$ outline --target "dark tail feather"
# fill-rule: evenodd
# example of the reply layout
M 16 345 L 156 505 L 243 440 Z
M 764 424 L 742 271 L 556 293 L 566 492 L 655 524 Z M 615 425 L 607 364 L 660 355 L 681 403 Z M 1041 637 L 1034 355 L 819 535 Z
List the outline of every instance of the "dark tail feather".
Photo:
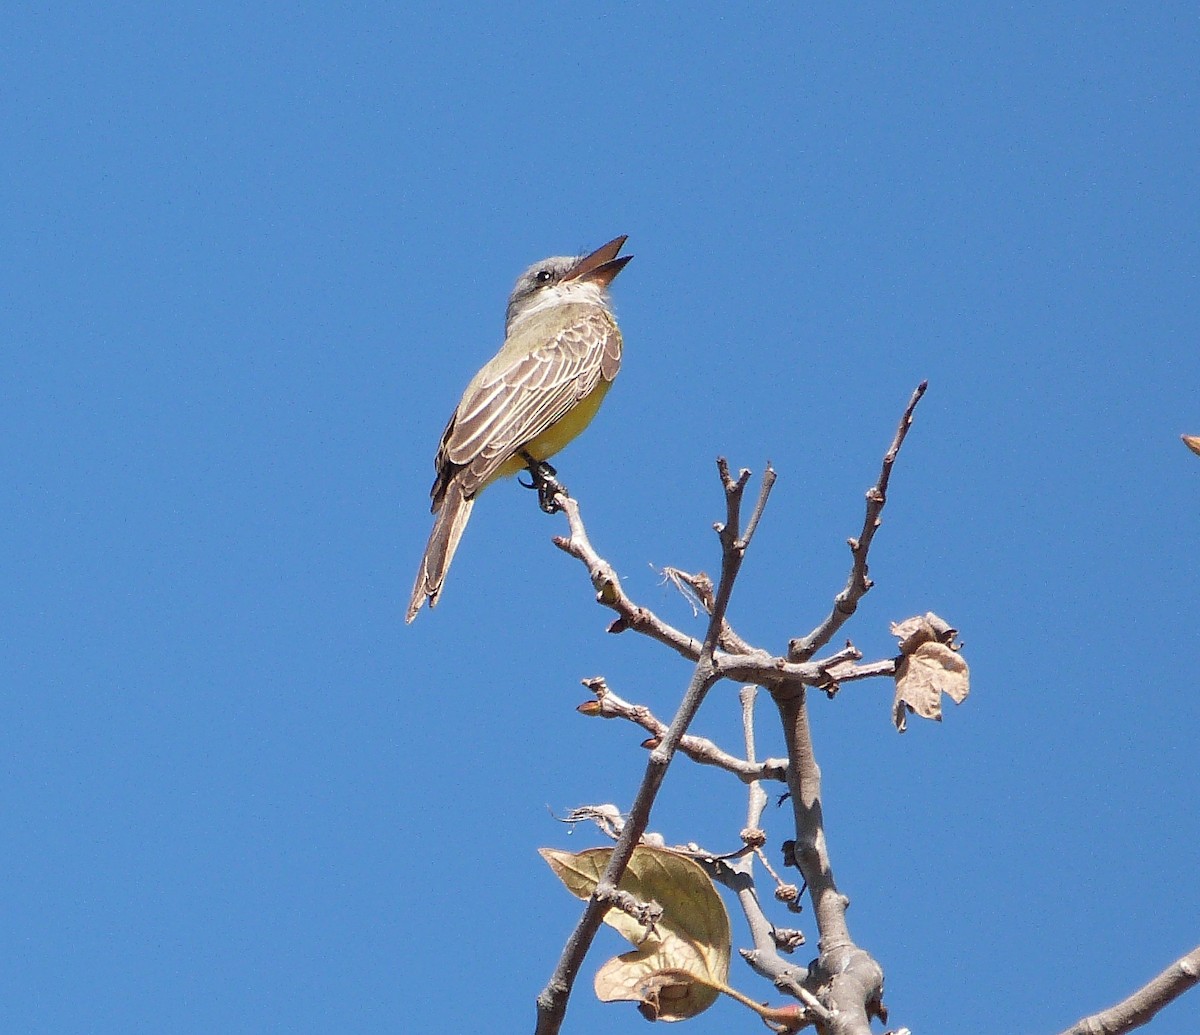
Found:
M 411 624 L 427 598 L 431 607 L 435 606 L 441 593 L 444 580 L 472 510 L 474 501 L 463 496 L 460 486 L 453 481 L 448 486 L 431 532 L 414 585 L 406 620 Z

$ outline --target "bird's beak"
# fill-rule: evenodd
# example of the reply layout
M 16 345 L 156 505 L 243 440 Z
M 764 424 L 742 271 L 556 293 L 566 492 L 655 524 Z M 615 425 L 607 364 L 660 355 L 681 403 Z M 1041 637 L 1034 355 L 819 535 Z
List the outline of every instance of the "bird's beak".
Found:
M 618 253 L 627 239 L 627 235 L 621 235 L 579 260 L 563 278 L 564 281 L 585 280 L 598 283 L 606 288 L 633 256 L 629 255 L 618 258 Z

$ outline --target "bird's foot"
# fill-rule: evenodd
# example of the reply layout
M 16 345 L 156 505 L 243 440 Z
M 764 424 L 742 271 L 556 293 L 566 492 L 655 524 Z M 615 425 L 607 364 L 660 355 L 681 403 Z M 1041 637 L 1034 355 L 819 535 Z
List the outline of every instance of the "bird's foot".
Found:
M 545 460 L 538 460 L 523 450 L 520 455 L 525 462 L 531 481 L 527 483 L 518 478 L 518 482 L 524 487 L 537 490 L 540 508 L 546 513 L 557 513 L 561 508 L 555 497 L 560 493 L 564 496 L 568 496 L 568 489 L 557 480 L 557 470 Z

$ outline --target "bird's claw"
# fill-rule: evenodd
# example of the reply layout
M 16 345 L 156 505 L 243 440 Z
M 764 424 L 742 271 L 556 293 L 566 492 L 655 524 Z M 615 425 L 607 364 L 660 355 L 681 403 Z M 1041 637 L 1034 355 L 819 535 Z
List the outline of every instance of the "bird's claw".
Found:
M 517 482 L 525 488 L 537 490 L 539 505 L 543 512 L 550 514 L 555 513 L 562 509 L 555 497 L 559 494 L 568 496 L 568 490 L 557 479 L 557 470 L 545 460 L 537 460 L 527 453 L 522 453 L 531 480 L 528 484 L 519 478 Z

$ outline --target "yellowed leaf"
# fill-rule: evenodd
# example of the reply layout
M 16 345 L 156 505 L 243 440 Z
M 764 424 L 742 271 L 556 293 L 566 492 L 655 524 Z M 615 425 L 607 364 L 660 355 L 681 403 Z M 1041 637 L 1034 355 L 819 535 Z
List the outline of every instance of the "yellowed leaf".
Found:
M 601 1001 L 634 1001 L 652 1020 L 677 1021 L 696 1015 L 709 1007 L 727 981 L 731 948 L 731 930 L 728 914 L 709 877 L 695 861 L 668 850 L 640 846 L 635 851 L 619 887 L 641 902 L 657 902 L 663 913 L 652 931 L 624 912 L 610 907 L 603 919 L 636 946 L 636 950 L 607 961 L 596 975 L 595 990 Z M 573 855 L 544 848 L 541 853 L 571 892 L 584 899 L 590 897 L 611 856 L 611 849 L 594 849 Z
M 1181 438 L 1185 445 L 1193 452 L 1200 455 L 1200 436 L 1181 435 Z
M 584 901 L 590 898 L 606 868 L 611 854 L 611 849 L 592 849 L 577 853 L 570 853 L 554 849 L 543 848 L 538 851 L 571 893 Z M 647 928 L 622 911 L 609 908 L 603 921 L 616 930 L 634 945 L 640 945 L 649 935 Z M 627 879 L 629 875 L 627 870 L 626 878 L 621 881 L 620 888 L 630 892 L 643 901 L 650 901 L 638 895 L 628 886 Z
M 636 1003 L 640 1012 L 649 1020 L 675 1022 L 695 1017 L 711 1006 L 720 993 L 707 982 L 705 976 L 687 969 L 670 967 L 671 957 L 667 954 L 635 950 L 607 961 L 596 974 L 594 988 L 597 998 L 604 1002 L 628 1001 Z

